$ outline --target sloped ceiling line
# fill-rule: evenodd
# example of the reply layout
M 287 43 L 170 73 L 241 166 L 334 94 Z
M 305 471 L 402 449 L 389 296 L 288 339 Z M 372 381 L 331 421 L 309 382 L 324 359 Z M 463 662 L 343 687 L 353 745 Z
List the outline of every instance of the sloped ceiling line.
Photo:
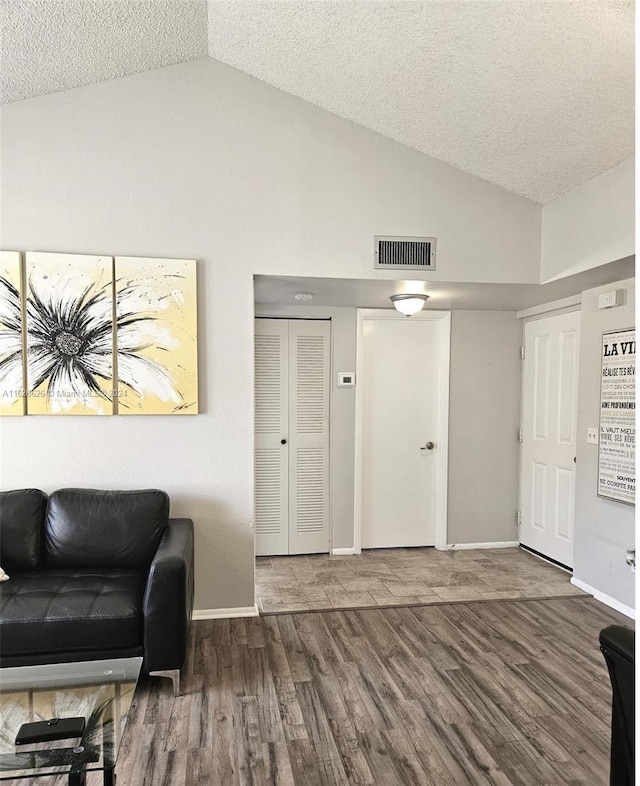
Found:
M 634 151 L 634 4 L 628 0 L 600 0 L 588 3 L 553 0 L 461 0 L 408 2 L 379 0 L 290 0 L 106 0 L 1 0 L 3 53 L 0 69 L 3 104 L 203 57 L 211 57 L 408 146 L 543 205 L 631 156 Z

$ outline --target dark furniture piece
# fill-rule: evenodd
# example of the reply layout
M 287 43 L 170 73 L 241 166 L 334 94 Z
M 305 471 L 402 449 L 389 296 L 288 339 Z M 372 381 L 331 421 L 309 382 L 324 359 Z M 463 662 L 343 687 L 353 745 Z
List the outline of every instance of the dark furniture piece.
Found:
M 602 630 L 599 637 L 601 650 L 604 656 L 610 675 L 612 690 L 612 716 L 610 782 L 611 786 L 632 786 L 635 782 L 635 669 L 634 665 L 635 641 L 635 634 L 633 630 L 624 626 L 612 625 Z
M 0 667 L 20 666 L 143 656 L 143 669 L 151 675 L 171 677 L 178 696 L 180 671 L 186 659 L 193 602 L 193 522 L 188 519 L 169 519 L 169 497 L 159 490 L 107 491 L 84 489 L 62 489 L 48 496 L 36 489 L 0 492 L 0 565 L 11 578 L 0 584 Z

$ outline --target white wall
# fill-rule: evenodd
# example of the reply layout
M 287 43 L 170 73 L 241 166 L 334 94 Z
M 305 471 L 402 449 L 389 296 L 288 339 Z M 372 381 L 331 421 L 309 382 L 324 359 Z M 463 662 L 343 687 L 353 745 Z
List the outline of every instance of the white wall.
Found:
M 521 357 L 521 325 L 514 312 L 472 311 L 452 311 L 451 349 L 447 544 L 517 541 L 518 452 L 517 431 L 519 426 Z M 332 321 L 331 455 L 331 511 L 333 548 L 352 548 L 354 540 L 354 459 L 355 437 L 355 388 L 337 388 L 336 382 L 337 371 L 355 371 L 357 325 L 355 308 L 311 306 L 280 306 L 256 304 L 256 316 L 330 317 Z
M 602 334 L 609 331 L 633 327 L 635 323 L 635 278 L 586 291 L 582 294 L 577 438 L 574 576 L 580 581 L 628 607 L 635 608 L 634 575 L 625 564 L 626 549 L 635 547 L 635 507 L 597 496 L 598 445 L 587 444 L 586 437 L 588 427 L 599 428 Z M 621 288 L 626 294 L 626 304 L 620 307 L 604 310 L 597 310 L 597 294 Z
M 575 189 L 544 206 L 542 214 L 542 248 L 540 281 L 544 283 L 630 256 L 635 253 L 635 157 L 632 157 Z
M 520 322 L 514 312 L 471 311 L 453 311 L 452 316 L 450 391 L 448 530 L 447 539 L 448 544 L 517 541 L 519 444 L 517 440 L 520 412 L 521 364 L 520 353 L 522 335 Z
M 1 245 L 5 249 L 195 258 L 199 260 L 199 342 L 201 415 L 190 417 L 35 417 L 4 419 L 0 425 L 0 482 L 3 489 L 36 486 L 48 491 L 70 485 L 109 488 L 160 487 L 171 494 L 173 515 L 190 515 L 196 523 L 196 609 L 248 606 L 253 603 L 252 462 L 253 428 L 253 273 L 358 278 L 393 278 L 372 268 L 372 235 L 435 235 L 438 239 L 438 271 L 428 277 L 436 280 L 538 282 L 541 207 L 382 137 L 209 59 L 205 59 L 4 106 L 2 112 Z

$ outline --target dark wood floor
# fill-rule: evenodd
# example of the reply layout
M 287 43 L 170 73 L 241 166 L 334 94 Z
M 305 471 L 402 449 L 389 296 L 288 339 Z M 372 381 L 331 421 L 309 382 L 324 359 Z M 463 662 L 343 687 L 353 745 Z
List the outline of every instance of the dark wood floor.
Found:
M 610 681 L 598 645 L 598 631 L 608 623 L 629 621 L 589 597 L 528 601 L 498 601 L 358 611 L 309 613 L 196 623 L 184 695 L 174 700 L 166 680 L 146 680 L 139 686 L 118 767 L 118 786 L 232 786 L 236 784 L 355 784 L 459 786 L 463 784 L 588 785 L 608 784 Z

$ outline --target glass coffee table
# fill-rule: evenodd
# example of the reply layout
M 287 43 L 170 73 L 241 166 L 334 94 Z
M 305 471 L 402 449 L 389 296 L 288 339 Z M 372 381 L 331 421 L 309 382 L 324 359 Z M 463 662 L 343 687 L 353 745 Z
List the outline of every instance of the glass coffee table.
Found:
M 0 781 L 22 778 L 36 778 L 67 773 L 69 786 L 84 786 L 87 771 L 103 771 L 104 786 L 112 786 L 116 783 L 114 770 L 130 707 L 142 664 L 142 657 L 109 660 L 4 668 L 0 670 Z M 51 719 L 85 717 L 85 727 L 81 738 L 21 746 L 15 746 L 15 738 L 21 724 Z

